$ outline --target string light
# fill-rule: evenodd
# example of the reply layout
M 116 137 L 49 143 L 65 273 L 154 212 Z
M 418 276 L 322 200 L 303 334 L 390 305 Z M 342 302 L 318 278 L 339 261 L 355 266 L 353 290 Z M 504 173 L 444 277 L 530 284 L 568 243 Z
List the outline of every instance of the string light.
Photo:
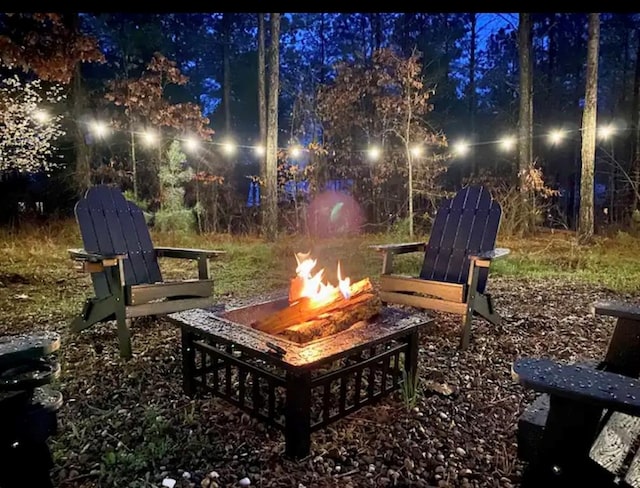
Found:
M 565 136 L 565 131 L 558 129 L 556 129 L 549 133 L 549 141 L 554 145 L 559 144 Z
M 371 146 L 367 151 L 368 156 L 370 160 L 375 161 L 379 159 L 381 154 L 381 149 L 377 146 Z
M 228 140 L 223 143 L 222 142 L 222 147 L 225 154 L 229 156 L 234 154 L 237 150 L 237 146 L 233 141 L 229 140 Z
M 142 133 L 142 137 L 144 144 L 148 147 L 152 146 L 156 144 L 158 140 L 158 136 L 157 133 L 151 130 L 147 130 Z
M 51 115 L 44 109 L 37 109 L 33 114 L 34 119 L 38 122 L 42 124 L 46 123 L 51 119 Z
M 463 156 L 468 153 L 472 146 L 491 144 L 497 144 L 503 151 L 510 151 L 517 145 L 517 137 L 507 136 L 497 140 L 472 143 L 462 140 L 451 145 L 451 154 L 458 156 Z M 239 148 L 252 149 L 256 156 L 263 156 L 266 152 L 264 145 L 240 145 L 228 139 L 220 142 L 206 141 L 208 145 L 220 146 L 223 153 L 228 156 L 235 154 Z M 535 137 L 546 136 L 552 145 L 557 145 L 572 132 L 580 132 L 581 129 L 570 131 L 559 129 Z M 103 138 L 107 136 L 111 130 L 108 123 L 96 120 L 88 124 L 90 131 L 98 137 Z M 378 161 L 382 155 L 382 149 L 377 145 L 372 145 L 366 149 L 349 152 L 364 154 L 370 161 Z M 156 145 L 161 135 L 152 129 L 137 133 L 141 138 L 143 143 L 148 146 Z M 605 141 L 622 129 L 612 124 L 597 128 L 597 138 Z M 202 141 L 193 136 L 188 136 L 182 139 L 175 138 L 184 143 L 185 148 L 191 152 L 201 147 Z M 311 150 L 296 144 L 285 148 L 277 148 L 278 150 L 287 151 L 292 158 L 298 158 L 304 150 L 308 152 Z M 37 109 L 33 114 L 34 119 L 41 123 L 49 121 L 52 117 L 45 109 Z M 420 145 L 410 147 L 410 152 L 413 157 L 418 157 L 424 154 L 424 147 Z M 405 152 L 401 148 L 398 152 Z
M 468 153 L 470 149 L 470 145 L 465 141 L 460 141 L 453 145 L 453 150 L 454 154 L 461 156 L 463 156 Z
M 90 125 L 90 129 L 93 133 L 95 135 L 100 138 L 103 138 L 107 136 L 109 130 L 107 124 L 101 121 L 93 121 Z
M 615 132 L 616 128 L 613 124 L 609 124 L 609 125 L 597 128 L 597 134 L 599 139 L 606 140 L 610 138 Z
M 192 136 L 191 136 L 184 140 L 186 149 L 191 152 L 194 152 L 198 150 L 200 146 L 200 141 L 194 137 Z
M 516 143 L 516 138 L 513 136 L 507 136 L 500 140 L 499 142 L 501 146 L 501 148 L 505 151 L 510 151 L 515 147 Z

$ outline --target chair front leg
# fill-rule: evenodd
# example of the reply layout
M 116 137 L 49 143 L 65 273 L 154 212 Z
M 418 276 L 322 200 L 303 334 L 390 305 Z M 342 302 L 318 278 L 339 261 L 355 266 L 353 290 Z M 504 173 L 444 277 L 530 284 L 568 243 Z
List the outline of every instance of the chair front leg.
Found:
M 382 269 L 381 274 L 385 275 L 386 274 L 390 274 L 392 273 L 393 265 L 393 253 L 391 252 L 385 251 L 383 252 L 383 256 Z
M 477 266 L 473 259 L 470 264 L 470 269 L 467 287 L 466 302 L 466 310 L 462 318 L 462 331 L 460 344 L 460 348 L 463 350 L 467 348 L 470 341 L 471 329 L 471 325 L 477 293 L 477 286 L 479 278 L 479 272 L 481 268 Z
M 115 266 L 110 268 L 110 272 L 107 274 L 110 288 L 112 292 L 115 304 L 115 313 L 117 325 L 117 332 L 120 352 L 120 356 L 125 359 L 129 359 L 132 357 L 131 334 L 130 327 L 131 319 L 126 317 L 126 291 L 125 286 L 124 263 L 120 260 L 117 267 Z
M 197 258 L 198 268 L 198 275 L 200 280 L 206 280 L 210 279 L 210 270 L 209 261 L 208 257 L 202 255 Z

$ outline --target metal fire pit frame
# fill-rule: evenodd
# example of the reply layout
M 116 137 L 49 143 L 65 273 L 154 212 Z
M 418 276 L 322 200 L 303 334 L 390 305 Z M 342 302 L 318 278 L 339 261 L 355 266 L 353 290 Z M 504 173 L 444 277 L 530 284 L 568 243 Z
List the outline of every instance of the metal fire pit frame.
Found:
M 411 378 L 417 371 L 419 330 L 433 319 L 425 315 L 413 314 L 395 307 L 385 307 L 375 320 L 356 324 L 341 332 L 302 345 L 246 326 L 246 319 L 281 307 L 287 302 L 284 298 L 224 311 L 211 309 L 193 309 L 168 315 L 169 320 L 181 327 L 183 387 L 186 394 L 209 393 L 225 399 L 258 419 L 283 431 L 285 439 L 285 455 L 297 460 L 310 454 L 310 434 L 399 389 L 405 372 Z M 234 317 L 245 322 L 240 324 Z

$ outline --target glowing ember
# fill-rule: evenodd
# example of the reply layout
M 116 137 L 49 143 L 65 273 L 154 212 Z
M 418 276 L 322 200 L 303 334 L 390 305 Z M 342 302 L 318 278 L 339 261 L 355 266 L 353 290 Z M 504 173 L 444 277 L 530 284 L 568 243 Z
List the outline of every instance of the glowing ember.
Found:
M 313 274 L 313 270 L 316 266 L 317 260 L 310 257 L 310 253 L 295 253 L 297 264 L 296 272 L 297 276 L 291 282 L 289 294 L 289 301 L 293 302 L 305 297 L 309 298 L 313 307 L 336 298 L 336 294 L 340 293 L 347 300 L 350 296 L 350 278 L 347 277 L 343 279 L 341 275 L 340 262 L 337 267 L 338 287 L 323 281 L 324 275 L 324 269 L 321 269 Z

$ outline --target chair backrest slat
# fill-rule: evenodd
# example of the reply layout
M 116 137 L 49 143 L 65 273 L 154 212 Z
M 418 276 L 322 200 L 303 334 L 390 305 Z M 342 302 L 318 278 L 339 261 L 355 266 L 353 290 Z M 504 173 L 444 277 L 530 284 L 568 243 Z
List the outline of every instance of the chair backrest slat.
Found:
M 438 264 L 439 250 L 441 246 L 444 235 L 444 229 L 450 214 L 449 209 L 451 203 L 451 199 L 446 199 L 441 204 L 435 217 L 430 236 L 429 243 L 426 250 L 423 266 L 420 277 L 427 280 L 435 280 L 436 269 L 438 269 Z M 429 266 L 424 265 L 428 262 Z
M 86 195 L 77 202 L 75 209 L 76 219 L 79 225 L 84 247 L 87 251 L 105 254 L 126 254 L 127 258 L 124 262 L 125 284 L 128 285 L 157 282 L 162 280 L 159 267 L 149 232 L 141 210 L 132 202 L 126 200 L 119 189 L 105 185 L 97 185 L 87 190 Z M 95 292 L 98 297 L 107 296 L 110 292 L 103 273 L 92 273 Z
M 122 226 L 122 223 L 116 210 L 114 200 L 119 196 L 123 198 L 121 193 L 116 189 L 101 184 L 90 189 L 87 193 L 87 198 L 90 204 L 90 211 L 97 214 L 96 217 L 102 220 L 102 214 L 106 223 L 106 233 L 111 244 L 106 253 L 123 254 L 130 255 L 132 250 L 127 245 Z M 138 279 L 144 276 L 145 273 L 136 262 L 129 258 L 124 261 L 125 283 L 127 284 L 138 283 Z M 105 252 L 104 247 L 99 250 Z
M 100 247 L 95 223 L 89 210 L 89 206 L 86 199 L 82 197 L 77 203 L 75 207 L 75 214 L 81 233 L 83 244 L 85 250 L 93 250 L 97 251 Z M 105 298 L 112 294 L 105 273 L 92 273 L 91 275 L 94 288 L 97 298 Z M 96 227 L 103 228 L 100 224 Z
M 483 221 L 478 216 L 478 207 L 481 201 L 481 187 L 471 187 L 465 192 L 459 193 L 454 199 L 459 198 L 462 202 L 462 211 L 455 230 L 456 236 L 449 257 L 449 265 L 448 272 L 446 277 L 448 281 L 459 283 L 465 282 L 468 276 L 469 264 L 468 259 L 470 239 L 479 231 L 478 226 L 483 226 Z
M 129 206 L 129 214 L 133 222 L 136 232 L 137 239 L 140 245 L 143 259 L 147 266 L 148 272 L 148 283 L 154 283 L 163 281 L 154 247 L 144 215 L 140 208 L 134 202 L 127 202 Z
M 444 200 L 439 207 L 430 236 L 420 277 L 424 279 L 460 284 L 466 283 L 469 272 L 469 255 L 494 250 L 501 216 L 501 209 L 499 203 L 493 200 L 488 190 L 481 186 L 470 186 L 461 190 L 451 199 Z M 488 277 L 488 269 L 484 268 L 480 272 L 478 290 L 483 293 Z
M 446 212 L 446 218 L 444 227 L 441 236 L 434 236 L 438 242 L 436 255 L 432 265 L 431 279 L 438 281 L 451 281 L 449 276 L 450 272 L 450 259 L 463 210 L 464 198 L 454 198 L 451 200 L 449 205 L 443 205 L 438 212 Z

